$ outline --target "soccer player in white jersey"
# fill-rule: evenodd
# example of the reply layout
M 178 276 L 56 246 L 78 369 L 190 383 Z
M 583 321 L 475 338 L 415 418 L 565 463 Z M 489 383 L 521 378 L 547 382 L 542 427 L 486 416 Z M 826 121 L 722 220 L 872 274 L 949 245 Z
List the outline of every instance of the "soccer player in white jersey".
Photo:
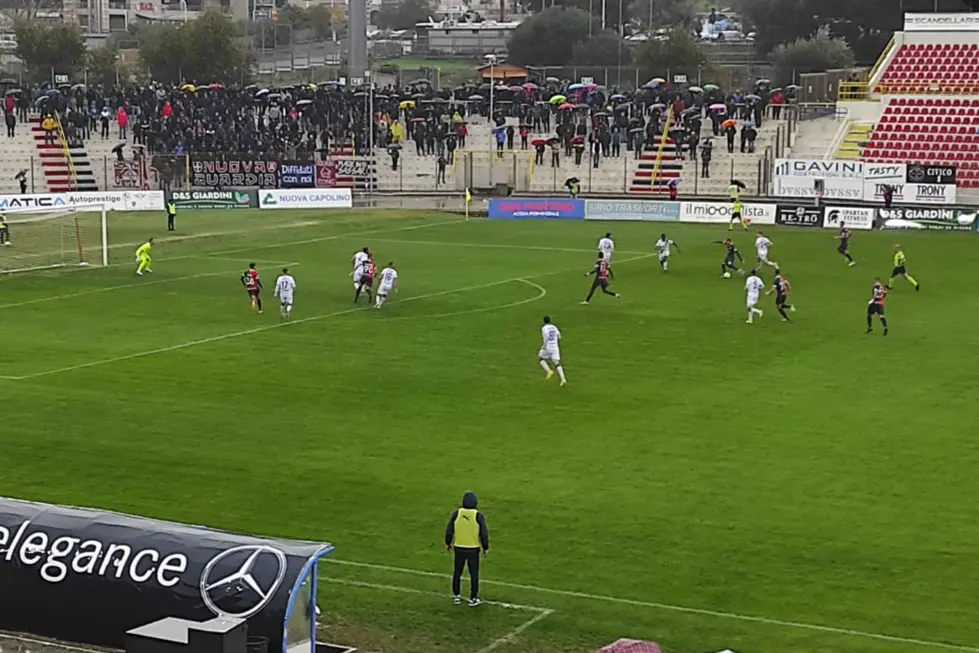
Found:
M 752 269 L 746 281 L 745 287 L 746 295 L 747 319 L 746 324 L 752 324 L 755 315 L 757 314 L 759 318 L 763 317 L 763 311 L 757 308 L 760 296 L 760 292 L 765 288 L 765 284 L 762 279 L 758 276 L 756 270 Z
M 602 238 L 600 240 L 598 244 L 598 249 L 603 255 L 603 259 L 610 264 L 614 250 L 615 249 L 613 240 L 611 238 L 611 233 L 609 232 Z
M 397 293 L 397 285 L 398 273 L 395 268 L 393 260 L 381 271 L 380 280 L 376 295 L 375 308 L 379 310 L 386 300 L 389 293 L 393 290 Z
M 280 302 L 280 314 L 282 318 L 287 319 L 291 316 L 294 300 L 294 295 L 296 284 L 294 277 L 289 272 L 288 268 L 283 268 L 282 273 L 276 280 L 274 292 L 274 297 L 278 297 Z
M 354 287 L 355 291 L 359 289 L 364 267 L 364 263 L 370 258 L 370 252 L 368 247 L 364 247 L 362 250 L 355 253 L 352 258 L 352 274 Z
M 554 371 L 549 366 L 548 361 L 553 362 L 559 377 L 561 386 L 565 386 L 567 382 L 561 361 L 560 348 L 561 333 L 557 327 L 552 324 L 549 316 L 544 316 L 541 329 L 542 345 L 538 353 L 539 363 L 546 373 L 546 379 L 550 379 L 554 375 Z
M 759 230 L 755 242 L 756 252 L 759 265 L 766 265 L 777 268 L 779 266 L 768 259 L 770 247 L 774 244 Z
M 673 240 L 668 238 L 664 232 L 657 241 L 654 246 L 658 254 L 659 262 L 664 272 L 668 272 L 669 259 L 671 252 L 671 248 L 674 246 L 679 253 L 680 249 L 679 246 Z

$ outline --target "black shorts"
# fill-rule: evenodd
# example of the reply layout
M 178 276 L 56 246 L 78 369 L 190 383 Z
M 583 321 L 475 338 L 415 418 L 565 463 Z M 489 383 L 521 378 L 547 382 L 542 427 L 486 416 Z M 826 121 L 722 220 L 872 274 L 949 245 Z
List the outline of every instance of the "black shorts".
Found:
M 868 305 L 867 312 L 868 316 L 876 314 L 882 317 L 885 315 L 884 306 L 885 305 L 873 302 Z
M 847 253 L 848 249 L 848 243 L 844 241 L 839 245 L 838 250 L 839 253 L 843 254 Z
M 893 277 L 906 274 L 906 270 L 905 266 L 896 266 L 893 270 L 890 276 Z
M 732 215 L 731 220 L 742 220 L 742 216 L 741 212 L 737 211 L 736 212 L 732 212 Z
M 373 284 L 373 278 L 371 277 L 362 277 L 360 281 L 361 286 L 364 287 L 371 288 Z
M 784 296 L 777 295 L 775 299 L 775 302 L 776 306 L 781 307 L 787 304 L 788 302 L 787 298 L 788 297 Z
M 734 258 L 725 258 L 724 262 L 723 260 L 723 265 L 727 267 L 734 268 L 736 267 Z
M 260 289 L 256 288 L 254 289 L 247 289 L 248 296 L 251 297 L 255 298 L 259 297 L 260 293 Z
M 595 288 L 601 287 L 603 289 L 607 289 L 608 285 L 608 280 L 595 277 L 592 287 Z

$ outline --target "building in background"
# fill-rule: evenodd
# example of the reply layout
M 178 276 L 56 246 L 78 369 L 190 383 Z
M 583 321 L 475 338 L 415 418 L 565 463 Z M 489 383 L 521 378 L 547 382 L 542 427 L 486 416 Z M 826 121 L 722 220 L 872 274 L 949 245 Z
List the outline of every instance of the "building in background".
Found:
M 501 22 L 493 21 L 471 22 L 463 22 L 452 20 L 439 22 L 432 21 L 417 24 L 415 51 L 422 54 L 469 55 L 505 54 L 509 38 L 518 25 L 520 21 Z

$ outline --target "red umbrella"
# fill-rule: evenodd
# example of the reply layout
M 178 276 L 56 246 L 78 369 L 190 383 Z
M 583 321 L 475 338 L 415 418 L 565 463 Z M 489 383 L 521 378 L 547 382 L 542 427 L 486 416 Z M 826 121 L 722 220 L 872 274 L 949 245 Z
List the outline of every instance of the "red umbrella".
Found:
M 558 108 L 561 111 L 570 110 L 574 109 L 574 105 L 573 105 L 569 103 L 565 103 L 560 105 Z
M 539 89 L 537 85 L 531 82 L 526 82 L 528 83 L 523 84 L 523 88 L 530 90 L 534 90 Z
M 539 145 L 546 145 L 547 141 L 546 140 L 541 138 L 538 138 L 531 141 L 531 145 L 535 146 L 535 147 Z
M 223 85 L 219 83 L 211 83 L 207 88 L 214 90 L 220 90 L 225 89 Z

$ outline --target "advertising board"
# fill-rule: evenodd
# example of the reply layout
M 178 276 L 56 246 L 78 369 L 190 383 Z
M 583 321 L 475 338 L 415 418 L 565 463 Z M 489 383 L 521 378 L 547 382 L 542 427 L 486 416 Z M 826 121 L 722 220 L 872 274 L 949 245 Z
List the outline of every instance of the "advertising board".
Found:
M 825 207 L 825 215 L 823 227 L 833 229 L 840 229 L 843 225 L 852 230 L 869 230 L 873 228 L 876 213 L 876 209 L 867 207 L 863 208 L 857 207 L 846 207 L 829 205 Z
M 713 223 L 719 223 L 728 224 L 731 219 L 731 204 L 722 202 L 681 202 L 680 222 Z M 777 208 L 775 204 L 759 203 L 749 203 L 743 205 L 743 218 L 757 224 L 775 224 Z
M 776 223 L 782 225 L 815 228 L 823 227 L 824 212 L 822 207 L 807 205 L 789 205 L 779 204 L 777 208 Z
M 904 31 L 913 32 L 932 32 L 939 31 L 944 32 L 979 31 L 979 13 L 904 13 Z
M 170 199 L 178 208 L 193 209 L 217 209 L 222 208 L 235 209 L 258 208 L 258 191 L 254 189 L 228 189 L 226 190 L 211 190 L 173 191 L 170 195 Z
M 35 210 L 48 209 L 54 211 L 72 208 L 81 211 L 101 211 L 101 205 L 105 205 L 106 210 L 119 211 L 162 211 L 164 207 L 164 191 L 148 191 L 136 190 L 130 191 L 81 192 L 29 194 L 0 194 L 0 211 Z
M 824 180 L 822 198 L 836 200 L 863 200 L 865 181 L 855 178 L 830 178 Z M 817 178 L 807 177 L 781 177 L 775 177 L 773 193 L 778 197 L 782 197 L 802 199 L 816 197 L 815 182 Z
M 278 161 L 270 157 L 227 157 L 219 155 L 195 155 L 190 156 L 190 185 L 201 187 L 245 187 L 276 188 L 278 183 Z
M 951 165 L 933 165 L 913 164 L 907 165 L 906 176 L 906 181 L 910 183 L 927 184 L 950 184 L 954 185 L 956 182 L 956 167 Z
M 327 209 L 334 208 L 352 208 L 352 191 L 348 188 L 337 188 L 333 189 L 313 190 L 265 190 L 259 191 L 259 209 L 282 209 L 305 208 Z
M 489 218 L 497 219 L 585 219 L 585 200 L 566 198 L 551 199 L 509 198 L 507 199 L 489 199 Z
M 929 207 L 924 208 L 900 207 L 888 209 L 878 209 L 879 223 L 883 228 L 892 229 L 910 229 L 944 231 L 970 231 L 974 229 L 977 215 L 975 211 L 969 210 L 938 208 Z
M 278 163 L 277 171 L 279 188 L 311 188 L 315 186 L 316 172 L 316 165 L 311 161 L 306 162 L 292 161 L 282 161 Z
M 585 200 L 585 220 L 592 220 L 655 221 L 678 221 L 680 217 L 680 202 L 675 202 L 648 200 Z
M 774 167 L 774 176 L 779 177 L 817 179 L 853 179 L 862 180 L 864 176 L 864 163 L 859 161 L 795 159 L 776 159 Z

